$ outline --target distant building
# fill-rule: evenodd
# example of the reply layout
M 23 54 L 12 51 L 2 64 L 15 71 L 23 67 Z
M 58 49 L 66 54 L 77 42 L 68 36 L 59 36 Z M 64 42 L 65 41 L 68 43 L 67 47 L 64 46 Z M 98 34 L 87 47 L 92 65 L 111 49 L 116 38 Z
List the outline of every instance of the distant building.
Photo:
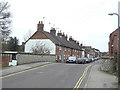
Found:
M 44 43 L 46 48 L 50 48 L 50 54 L 55 54 L 56 56 L 56 60 L 60 62 L 66 62 L 67 58 L 70 56 L 77 56 L 75 57 L 80 58 L 82 54 L 82 52 L 84 52 L 81 48 L 79 44 L 79 42 L 78 42 L 71 37 L 70 36 L 69 41 L 67 36 L 67 34 L 66 36 L 63 32 L 62 34 L 61 31 L 57 33 L 56 32 L 55 28 L 51 28 L 50 32 L 44 31 L 44 25 L 42 21 L 38 23 L 37 27 L 37 31 L 24 43 L 25 47 L 23 48 L 25 48 L 25 52 L 33 52 L 31 51 L 31 47 L 32 47 L 37 43 L 42 42 L 40 43 Z
M 109 52 L 101 52 L 101 56 L 109 56 Z
M 85 57 L 91 58 L 96 57 L 100 57 L 100 51 L 97 49 L 93 48 L 90 46 L 82 46 L 82 48 L 84 48 L 85 53 Z

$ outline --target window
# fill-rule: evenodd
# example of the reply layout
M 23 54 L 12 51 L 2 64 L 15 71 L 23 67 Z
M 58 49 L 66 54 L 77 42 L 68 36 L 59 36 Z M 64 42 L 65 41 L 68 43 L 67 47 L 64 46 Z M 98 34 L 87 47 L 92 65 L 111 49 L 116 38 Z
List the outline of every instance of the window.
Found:
M 65 50 L 66 52 L 66 48 L 65 46 Z
M 59 50 L 61 50 L 61 46 L 59 46 Z
M 69 50 L 70 52 L 70 47 Z
M 59 55 L 59 60 L 61 60 L 61 55 Z

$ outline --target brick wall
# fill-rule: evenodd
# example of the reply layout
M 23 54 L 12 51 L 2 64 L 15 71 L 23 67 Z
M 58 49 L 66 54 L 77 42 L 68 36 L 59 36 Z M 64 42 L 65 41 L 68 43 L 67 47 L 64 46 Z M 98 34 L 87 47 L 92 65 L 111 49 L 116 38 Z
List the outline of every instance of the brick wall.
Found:
M 118 39 L 118 29 L 114 31 L 110 34 L 109 39 L 109 54 L 110 56 L 114 56 L 117 51 L 117 47 Z
M 2 66 L 2 56 L 0 56 L 0 66 Z
M 64 53 L 64 62 L 66 62 L 67 58 L 72 55 L 72 50 L 69 48 L 65 47 L 61 47 L 61 50 L 59 50 L 59 46 L 56 46 L 56 55 L 57 55 L 56 59 L 61 62 L 61 61 L 63 57 L 62 54 L 63 56 L 63 51 Z M 59 55 L 61 55 L 61 60 L 59 60 Z

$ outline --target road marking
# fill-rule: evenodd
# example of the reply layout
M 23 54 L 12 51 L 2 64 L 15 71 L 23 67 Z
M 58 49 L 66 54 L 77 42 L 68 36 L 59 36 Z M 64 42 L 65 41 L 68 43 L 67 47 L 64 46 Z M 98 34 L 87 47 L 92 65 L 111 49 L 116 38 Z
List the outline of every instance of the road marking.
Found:
M 19 74 L 30 71 L 43 67 L 47 67 L 46 66 L 55 64 L 56 63 L 51 63 L 49 64 L 40 66 L 26 70 L 15 73 L 4 76 L 0 77 L 0 79 L 8 77 Z
M 86 88 L 88 83 L 89 78 L 91 74 L 91 70 L 90 68 L 90 72 L 86 82 L 84 88 Z
M 75 90 L 76 89 L 77 90 L 80 86 L 87 73 L 88 69 L 93 65 L 88 65 L 90 66 L 87 66 L 82 75 L 79 79 L 74 88 L 72 89 Z

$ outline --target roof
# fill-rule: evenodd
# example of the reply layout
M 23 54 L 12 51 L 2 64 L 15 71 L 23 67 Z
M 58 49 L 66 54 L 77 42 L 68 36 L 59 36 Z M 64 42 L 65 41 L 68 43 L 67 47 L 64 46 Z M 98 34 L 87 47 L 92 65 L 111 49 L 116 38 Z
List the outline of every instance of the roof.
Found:
M 76 49 L 80 50 L 80 46 L 76 43 L 73 41 L 69 41 L 62 37 L 54 35 L 54 34 L 44 31 L 40 31 L 42 32 L 53 42 L 57 45 L 70 48 L 75 49 Z

